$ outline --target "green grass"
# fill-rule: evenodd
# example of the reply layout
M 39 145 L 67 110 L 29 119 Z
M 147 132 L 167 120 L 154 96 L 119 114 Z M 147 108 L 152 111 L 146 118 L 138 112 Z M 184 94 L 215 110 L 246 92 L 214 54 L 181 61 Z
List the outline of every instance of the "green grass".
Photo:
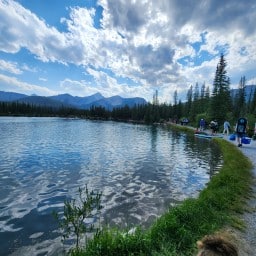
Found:
M 169 128 L 174 131 L 178 131 L 180 132 L 182 131 L 188 133 L 192 133 L 190 134 L 195 133 L 193 132 L 197 129 L 190 126 L 175 124 L 170 124 L 172 125 L 168 125 L 168 129 Z
M 206 188 L 202 191 L 197 199 L 187 199 L 181 204 L 170 209 L 153 223 L 151 227 L 147 230 L 138 229 L 134 234 L 128 234 L 123 230 L 119 230 L 108 228 L 104 229 L 91 240 L 87 245 L 87 249 L 73 254 L 76 255 L 94 256 L 101 255 L 107 256 L 144 255 L 151 256 L 190 255 L 194 255 L 195 249 L 196 241 L 207 234 L 211 234 L 226 227 L 232 226 L 236 228 L 244 228 L 243 222 L 239 219 L 238 214 L 244 212 L 246 205 L 246 198 L 250 197 L 252 176 L 252 164 L 235 146 L 224 140 L 219 139 L 215 139 L 213 143 L 217 143 L 222 151 L 224 163 L 219 173 L 213 177 Z

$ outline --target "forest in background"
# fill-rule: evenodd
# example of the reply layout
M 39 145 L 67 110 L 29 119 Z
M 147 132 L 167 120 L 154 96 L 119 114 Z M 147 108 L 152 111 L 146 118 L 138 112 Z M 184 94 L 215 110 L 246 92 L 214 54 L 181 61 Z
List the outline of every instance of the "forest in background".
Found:
M 198 128 L 199 120 L 203 118 L 208 124 L 212 120 L 217 120 L 221 130 L 223 122 L 227 119 L 233 127 L 239 117 L 247 117 L 249 124 L 249 135 L 253 135 L 254 130 L 254 126 L 256 122 L 256 92 L 255 88 L 248 96 L 246 93 L 246 79 L 243 75 L 239 82 L 235 95 L 232 95 L 230 87 L 230 79 L 227 74 L 226 68 L 227 64 L 223 54 L 222 54 L 216 68 L 212 91 L 204 84 L 200 87 L 197 82 L 193 88 L 192 84 L 187 93 L 186 102 L 181 102 L 178 98 L 178 94 L 175 90 L 173 97 L 173 104 L 166 104 L 168 103 L 159 104 L 157 96 L 157 91 L 153 98 L 153 102 L 142 105 L 135 105 L 132 107 L 127 106 L 115 108 L 110 111 L 103 107 L 93 106 L 87 110 L 73 108 L 63 107 L 58 108 L 41 106 L 24 103 L 12 102 L 0 102 L 0 115 L 5 116 L 47 116 L 74 117 L 92 119 L 97 119 L 134 122 L 150 124 L 157 123 L 162 123 L 170 121 L 178 123 L 185 119 L 189 119 L 189 124 Z

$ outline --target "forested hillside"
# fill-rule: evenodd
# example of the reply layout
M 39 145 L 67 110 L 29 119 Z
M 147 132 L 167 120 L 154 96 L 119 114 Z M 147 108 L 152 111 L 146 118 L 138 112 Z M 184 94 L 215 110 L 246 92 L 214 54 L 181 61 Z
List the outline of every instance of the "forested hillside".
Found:
M 94 118 L 108 120 L 112 120 L 142 122 L 147 124 L 154 123 L 159 123 L 168 121 L 179 122 L 185 118 L 188 119 L 190 124 L 196 127 L 202 117 L 208 123 L 214 119 L 218 121 L 220 127 L 226 119 L 233 125 L 239 117 L 243 116 L 247 117 L 252 133 L 256 119 L 256 86 L 246 86 L 246 78 L 242 76 L 236 90 L 230 90 L 230 79 L 227 74 L 226 70 L 227 62 L 222 54 L 220 60 L 216 68 L 212 91 L 203 84 L 200 87 L 198 83 L 188 89 L 186 102 L 181 102 L 178 98 L 177 90 L 174 94 L 174 104 L 169 104 L 165 103 L 159 104 L 157 99 L 154 98 L 153 103 L 143 104 L 141 105 L 137 104 L 132 107 L 127 105 L 120 107 L 115 107 L 111 110 L 107 110 L 104 106 L 91 106 L 90 109 L 84 110 L 67 107 L 50 107 L 36 106 L 32 104 L 13 102 L 0 102 L 0 115 L 18 115 L 41 116 L 73 116 L 85 118 Z

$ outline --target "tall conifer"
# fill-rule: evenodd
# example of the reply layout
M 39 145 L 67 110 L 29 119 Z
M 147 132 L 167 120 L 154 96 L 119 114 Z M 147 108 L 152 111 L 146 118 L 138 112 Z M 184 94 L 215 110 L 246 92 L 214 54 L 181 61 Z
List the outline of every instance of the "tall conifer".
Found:
M 244 75 L 240 80 L 237 93 L 235 94 L 233 108 L 233 113 L 235 118 L 238 118 L 245 115 L 246 113 L 246 102 L 245 85 L 246 79 Z
M 213 88 L 210 107 L 210 115 L 212 119 L 216 119 L 219 122 L 223 122 L 226 118 L 228 113 L 231 109 L 231 105 L 230 84 L 230 80 L 227 74 L 226 68 L 227 64 L 223 54 L 221 54 L 219 63 L 218 64 L 216 69 L 215 76 L 213 84 Z

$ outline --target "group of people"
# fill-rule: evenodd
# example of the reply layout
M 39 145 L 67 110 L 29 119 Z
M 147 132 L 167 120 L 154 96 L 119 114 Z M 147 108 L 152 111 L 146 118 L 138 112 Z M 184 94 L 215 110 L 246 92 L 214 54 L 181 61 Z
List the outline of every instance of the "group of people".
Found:
M 249 127 L 248 126 L 248 122 L 246 118 L 242 117 L 237 120 L 237 122 L 235 128 L 236 138 L 237 136 L 238 147 L 241 147 L 242 145 L 242 139 L 246 134 L 247 131 Z M 225 121 L 223 127 L 223 136 L 226 133 L 228 135 L 231 128 L 230 123 L 227 121 Z
M 218 128 L 218 122 L 216 120 L 212 120 L 209 125 L 210 128 L 212 132 L 212 134 L 213 136 L 216 132 L 217 134 Z M 205 120 L 203 119 L 201 119 L 199 123 L 199 129 L 200 131 L 204 131 L 206 128 L 207 124 Z
M 246 118 L 242 117 L 238 119 L 235 129 L 235 132 L 237 137 L 238 147 L 241 147 L 242 145 L 242 139 L 245 135 L 247 130 L 248 130 L 248 122 Z M 217 120 L 212 120 L 209 125 L 211 132 L 212 135 L 216 134 L 219 128 Z M 223 136 L 225 133 L 228 137 L 231 130 L 231 126 L 229 122 L 226 120 L 223 125 Z M 202 131 L 206 129 L 206 123 L 204 119 L 201 119 L 199 123 L 199 127 L 200 131 Z

